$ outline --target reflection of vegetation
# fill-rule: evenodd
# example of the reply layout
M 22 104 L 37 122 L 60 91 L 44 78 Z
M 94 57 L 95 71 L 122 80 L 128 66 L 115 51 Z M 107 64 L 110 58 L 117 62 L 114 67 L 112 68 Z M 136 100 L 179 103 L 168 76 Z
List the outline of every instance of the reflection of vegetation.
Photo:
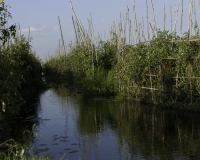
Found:
M 199 148 L 200 140 L 200 119 L 197 115 L 185 112 L 181 113 L 169 111 L 161 110 L 151 106 L 141 106 L 141 105 L 126 101 L 116 101 L 112 99 L 103 99 L 99 98 L 91 99 L 80 98 L 73 89 L 72 91 L 65 89 L 60 85 L 57 89 L 54 89 L 55 93 L 62 97 L 66 97 L 70 96 L 70 101 L 76 109 L 78 117 L 77 122 L 79 133 L 81 134 L 80 139 L 82 142 L 84 150 L 91 150 L 95 146 L 98 151 L 98 144 L 96 140 L 101 138 L 99 136 L 106 131 L 111 129 L 117 137 L 118 141 L 119 149 L 125 160 L 128 154 L 133 158 L 137 155 L 141 156 L 146 159 L 174 159 L 182 157 L 183 158 L 193 158 L 200 159 L 200 152 Z
M 28 101 L 24 107 L 23 111 L 20 112 L 21 116 L 13 117 L 9 119 L 8 117 L 6 122 L 4 122 L 3 127 L 5 128 L 6 125 L 6 129 L 2 130 L 0 130 L 0 159 L 8 159 L 12 157 L 14 159 L 18 157 L 13 157 L 13 153 L 16 152 L 16 149 L 20 150 L 19 153 L 20 154 L 23 148 L 24 152 L 25 150 L 24 155 L 30 149 L 29 145 L 31 145 L 31 143 L 34 137 L 34 130 L 33 126 L 38 123 L 37 114 L 38 116 L 38 110 L 37 106 L 39 102 L 39 98 L 39 94 L 33 98 Z M 30 117 L 35 117 L 34 119 L 30 119 Z M 31 110 L 30 108 L 29 106 L 31 106 Z M 28 157 L 23 157 L 26 158 Z
M 200 120 L 197 116 L 183 113 L 183 114 L 174 113 L 160 110 L 150 107 L 145 107 L 134 105 L 129 102 L 120 102 L 100 100 L 94 100 L 84 102 L 80 106 L 80 113 L 78 121 L 78 124 L 80 132 L 83 136 L 87 136 L 91 138 L 104 130 L 106 130 L 108 126 L 115 131 L 118 136 L 118 141 L 121 152 L 127 151 L 127 153 L 131 153 L 132 157 L 138 154 L 143 156 L 145 158 L 149 158 L 174 159 L 174 152 L 180 153 L 179 157 L 188 157 L 200 158 L 199 152 L 200 136 Z
M 93 149 L 98 151 L 100 143 L 101 137 L 107 131 L 112 131 L 112 134 L 117 137 L 119 151 L 123 158 L 121 159 L 126 159 L 129 154 L 129 158 L 136 159 L 135 156 L 140 156 L 145 159 L 179 159 L 193 158 L 200 159 L 200 152 L 199 148 L 200 140 L 200 119 L 197 115 L 184 112 L 180 113 L 173 111 L 162 110 L 151 106 L 143 106 L 133 103 L 130 101 L 116 101 L 112 99 L 103 99 L 99 97 L 92 99 L 81 98 L 74 89 L 72 90 L 66 89 L 61 84 L 52 90 L 60 97 L 62 103 L 75 109 L 77 117 L 77 121 L 78 130 L 80 135 L 78 139 L 84 152 L 81 155 L 87 157 Z

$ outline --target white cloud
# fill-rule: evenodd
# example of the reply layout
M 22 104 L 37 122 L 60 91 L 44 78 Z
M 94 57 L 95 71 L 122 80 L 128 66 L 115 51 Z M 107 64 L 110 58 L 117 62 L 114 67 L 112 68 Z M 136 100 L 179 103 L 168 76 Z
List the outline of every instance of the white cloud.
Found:
M 43 27 L 37 28 L 31 26 L 30 28 L 30 32 L 34 32 L 41 31 L 45 29 L 46 25 L 41 26 Z M 26 28 L 21 30 L 22 34 L 29 32 L 29 28 Z
M 53 29 L 55 31 L 56 31 L 60 28 L 58 26 L 54 26 Z

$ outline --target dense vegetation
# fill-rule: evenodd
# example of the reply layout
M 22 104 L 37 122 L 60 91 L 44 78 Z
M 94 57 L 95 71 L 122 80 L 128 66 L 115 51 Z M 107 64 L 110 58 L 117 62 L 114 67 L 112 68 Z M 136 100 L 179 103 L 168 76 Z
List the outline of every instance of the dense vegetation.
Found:
M 33 100 L 33 95 L 36 95 L 44 86 L 42 79 L 42 66 L 40 61 L 36 54 L 32 51 L 30 43 L 30 39 L 26 39 L 23 35 L 17 35 L 17 29 L 15 25 L 11 25 L 10 27 L 6 28 L 8 22 L 7 21 L 8 17 L 11 17 L 11 15 L 7 10 L 6 4 L 2 1 L 0 4 L 0 17 L 1 21 L 0 26 L 1 30 L 0 35 L 0 159 L 19 159 L 19 156 L 21 156 L 21 160 L 24 153 L 26 147 L 21 145 L 18 141 L 10 140 L 4 143 L 5 140 L 11 138 L 11 133 L 14 129 L 10 129 L 16 119 L 12 118 L 19 116 L 25 116 L 21 114 L 26 114 L 28 108 L 28 103 Z M 21 134 L 24 139 L 24 135 L 22 132 L 26 132 L 26 126 L 21 132 Z M 4 150 L 8 151 L 9 156 L 5 154 Z M 16 125 L 20 128 L 20 124 Z
M 36 97 L 39 93 L 44 87 L 41 76 L 42 68 L 40 61 L 36 56 L 31 50 L 31 47 L 28 41 L 21 35 L 20 39 L 16 38 L 14 43 L 8 46 L 1 48 L 0 53 L 0 114 L 0 149 L 6 149 L 10 155 L 8 157 L 4 153 L 0 151 L 0 158 L 4 159 L 8 159 L 15 155 L 14 158 L 18 152 L 19 156 L 23 156 L 22 152 L 17 151 L 23 149 L 25 152 L 26 146 L 20 144 L 21 140 L 14 139 L 16 141 L 10 140 L 4 143 L 4 141 L 7 139 L 13 138 L 13 131 L 16 137 L 16 130 L 22 129 L 20 134 L 19 132 L 21 138 L 26 145 L 28 141 L 24 134 L 31 129 L 32 123 L 28 126 L 23 125 L 23 129 L 20 123 L 16 124 L 16 117 L 21 116 L 26 116 L 28 112 L 27 111 L 34 110 L 33 105 L 30 109 L 30 104 L 34 101 L 33 97 Z M 17 127 L 13 125 L 17 125 Z
M 24 98 L 28 93 L 27 94 L 27 89 L 31 87 L 32 88 L 37 87 L 37 82 L 35 81 L 41 81 L 41 73 L 42 69 L 41 64 L 39 60 L 34 53 L 32 53 L 29 42 L 23 37 L 20 38 L 22 39 L 15 39 L 15 43 L 5 48 L 1 49 L 0 59 L 1 61 L 0 66 L 1 70 L 0 74 L 1 80 L 0 78 L 1 88 L 0 96 L 1 98 L 1 106 L 3 107 L 1 112 L 2 116 L 10 115 L 11 116 L 19 111 L 19 107 L 25 102 Z
M 117 84 L 114 75 L 114 67 L 116 63 L 115 53 L 116 49 L 116 45 L 109 42 L 101 42 L 101 47 L 97 53 L 96 51 L 97 60 L 95 56 L 91 57 L 91 56 L 86 46 L 82 45 L 73 46 L 70 53 L 68 55 L 64 55 L 58 56 L 47 61 L 44 65 L 44 73 L 48 79 L 48 77 L 58 77 L 65 78 L 70 85 L 75 85 L 81 87 L 83 91 L 87 94 L 98 95 L 108 95 L 116 93 L 117 86 L 114 86 Z M 94 59 L 92 64 L 92 59 Z
M 199 77 L 200 73 L 199 65 L 200 47 L 199 34 L 189 40 L 185 36 L 181 41 L 179 37 L 173 37 L 173 41 L 171 41 L 172 35 L 165 31 L 163 32 L 160 31 L 157 38 L 153 38 L 149 43 L 140 43 L 135 46 L 125 45 L 122 52 L 117 56 L 117 45 L 112 41 L 100 42 L 98 50 L 89 51 L 88 47 L 83 44 L 73 46 L 67 55 L 58 55 L 45 62 L 44 67 L 45 75 L 52 77 L 63 77 L 71 85 L 81 86 L 83 92 L 92 95 L 105 95 L 116 94 L 128 97 L 129 98 L 138 98 L 143 101 L 157 104 L 161 103 L 168 106 L 172 104 L 190 104 L 199 103 L 200 85 Z
M 143 102 L 157 104 L 164 107 L 169 107 L 174 106 L 177 108 L 200 111 L 200 107 L 197 106 L 200 104 L 200 63 L 199 59 L 200 53 L 200 36 L 198 26 L 195 21 L 194 29 L 196 34 L 191 35 L 189 30 L 185 35 L 178 36 L 175 30 L 171 32 L 164 30 L 162 31 L 154 27 L 151 34 L 152 38 L 145 38 L 141 41 L 144 31 L 138 32 L 141 28 L 136 28 L 135 34 L 129 34 L 129 40 L 126 36 L 126 26 L 129 20 L 127 15 L 124 25 L 124 31 L 121 22 L 112 28 L 118 28 L 111 31 L 109 40 L 97 40 L 92 30 L 92 23 L 89 19 L 90 30 L 88 32 L 83 29 L 78 20 L 74 12 L 73 13 L 77 42 L 70 45 L 68 53 L 60 53 L 46 61 L 42 68 L 40 60 L 36 56 L 31 49 L 29 40 L 22 36 L 16 36 L 16 29 L 14 25 L 10 26 L 9 28 L 1 29 L 0 40 L 1 41 L 0 52 L 0 128 L 6 129 L 7 120 L 20 113 L 29 96 L 41 88 L 42 82 L 41 74 L 43 70 L 47 80 L 61 79 L 68 83 L 69 86 L 75 86 L 85 94 L 94 96 L 99 95 L 124 97 L 139 100 Z M 7 22 L 7 18 L 10 14 L 2 1 L 0 9 L 1 28 L 5 27 Z M 136 38 L 136 43 L 130 43 L 131 37 Z M 137 20 L 135 19 L 135 23 L 137 27 Z
M 164 9 L 164 30 L 157 29 L 155 18 L 153 4 L 151 0 L 153 23 L 149 22 L 148 15 L 149 17 L 148 8 L 149 2 L 146 0 L 147 13 L 146 11 L 147 23 L 145 27 L 144 20 L 140 23 L 138 22 L 135 9 L 135 3 L 133 6 L 133 11 L 134 19 L 132 24 L 129 14 L 129 8 L 127 9 L 126 16 L 120 16 L 120 22 L 115 22 L 111 28 L 108 36 L 110 40 L 104 40 L 98 35 L 94 34 L 92 19 L 88 19 L 89 31 L 85 30 L 78 19 L 72 6 L 74 28 L 76 37 L 76 43 L 69 45 L 68 53 L 59 50 L 55 56 L 51 56 L 44 64 L 44 72 L 47 77 L 61 78 L 68 82 L 68 84 L 78 86 L 82 90 L 84 94 L 97 95 L 116 95 L 139 100 L 146 103 L 158 104 L 164 107 L 175 106 L 179 108 L 199 110 L 200 80 L 199 58 L 200 54 L 200 37 L 196 14 L 196 7 L 191 0 L 189 11 L 188 32 L 183 34 L 183 0 L 181 5 L 182 7 L 180 27 L 180 35 L 176 31 L 176 24 L 178 16 L 178 9 L 175 13 L 176 16 L 174 24 L 174 30 L 171 26 L 171 32 L 166 29 L 166 14 Z M 147 28 L 146 35 L 144 29 Z

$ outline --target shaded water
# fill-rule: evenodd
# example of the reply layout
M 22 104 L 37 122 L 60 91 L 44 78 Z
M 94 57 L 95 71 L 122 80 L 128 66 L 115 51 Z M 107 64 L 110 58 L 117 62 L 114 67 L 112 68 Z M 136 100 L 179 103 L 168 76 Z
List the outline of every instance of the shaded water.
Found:
M 98 98 L 92 99 L 81 98 L 81 96 L 67 89 L 61 87 L 56 89 L 51 89 L 42 94 L 38 106 L 38 114 L 39 120 L 34 131 L 38 136 L 34 138 L 31 153 L 36 153 L 40 155 L 46 155 L 48 152 L 54 159 L 58 159 L 64 156 L 64 159 L 76 160 L 81 159 L 97 159 L 101 160 L 108 159 L 162 159 L 200 159 L 200 114 L 190 113 L 180 113 L 173 111 L 166 111 L 155 108 L 151 106 L 141 106 L 129 101 L 118 101 Z

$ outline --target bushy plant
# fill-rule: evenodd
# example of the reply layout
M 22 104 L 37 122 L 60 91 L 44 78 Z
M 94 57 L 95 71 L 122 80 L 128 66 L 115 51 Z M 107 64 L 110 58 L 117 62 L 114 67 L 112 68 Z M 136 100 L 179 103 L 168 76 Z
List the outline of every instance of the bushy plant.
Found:
M 200 83 L 199 77 L 200 73 L 199 64 L 200 42 L 198 33 L 189 39 L 187 34 L 180 39 L 174 32 L 172 33 L 165 31 L 158 30 L 156 38 L 155 35 L 149 43 L 139 43 L 134 46 L 123 44 L 124 45 L 121 51 L 118 50 L 118 42 L 116 37 L 110 41 L 101 41 L 95 47 L 92 43 L 90 47 L 83 44 L 76 45 L 72 47 L 68 55 L 65 55 L 54 57 L 44 63 L 44 68 L 47 76 L 62 75 L 66 79 L 74 81 L 70 84 L 81 86 L 83 91 L 88 94 L 99 95 L 114 94 L 119 93 L 117 94 L 131 98 L 138 98 L 146 102 L 159 104 L 160 103 L 167 103 L 171 105 L 176 104 L 186 104 L 199 103 Z
M 115 70 L 114 68 L 117 62 L 116 57 L 116 45 L 114 45 L 110 42 L 103 42 L 101 41 L 98 49 L 94 49 L 89 48 L 83 44 L 79 45 L 71 46 L 70 52 L 66 55 L 58 55 L 52 58 L 45 62 L 43 66 L 44 72 L 47 77 L 51 77 L 57 75 L 61 78 L 64 78 L 71 85 L 76 85 L 82 88 L 82 90 L 85 94 L 94 95 L 106 95 L 115 94 L 116 88 Z
M 1 85 L 0 89 L 1 105 L 2 107 L 5 106 L 5 110 L 2 111 L 9 115 L 15 114 L 18 112 L 19 108 L 24 101 L 22 94 L 23 90 L 31 86 L 36 85 L 38 85 L 33 83 L 35 78 L 36 79 L 40 79 L 41 81 L 41 75 L 42 69 L 41 64 L 39 60 L 36 56 L 36 55 L 31 52 L 31 46 L 30 46 L 28 41 L 23 37 L 21 37 L 21 40 L 16 39 L 14 44 L 11 45 L 3 49 L 1 49 L 0 57 L 0 69 L 1 67 L 0 74 L 0 81 Z

